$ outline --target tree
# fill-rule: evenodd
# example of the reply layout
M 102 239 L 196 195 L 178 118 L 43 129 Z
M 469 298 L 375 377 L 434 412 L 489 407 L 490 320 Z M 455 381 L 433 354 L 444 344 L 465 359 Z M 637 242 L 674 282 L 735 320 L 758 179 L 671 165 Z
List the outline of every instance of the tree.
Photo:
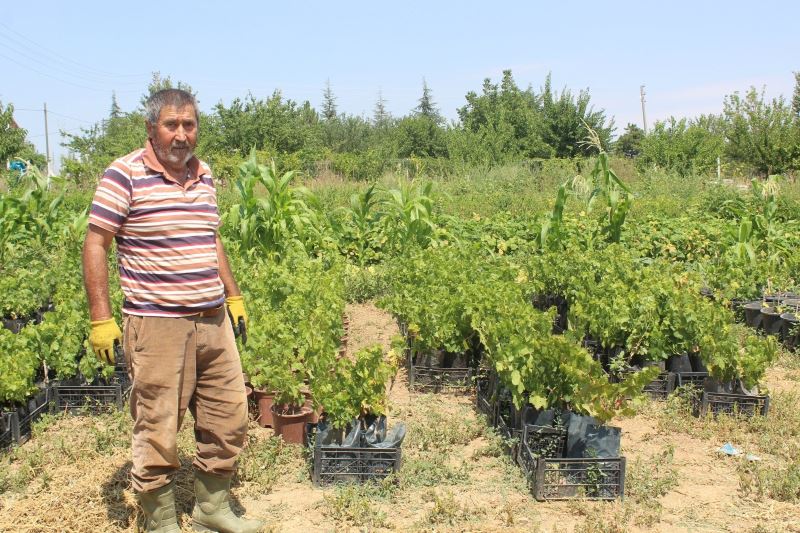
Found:
M 329 78 L 326 82 L 326 86 L 323 95 L 322 118 L 327 121 L 331 121 L 337 119 L 337 113 L 336 98 L 332 91 Z
M 797 167 L 800 162 L 800 124 L 790 107 L 782 96 L 769 101 L 765 100 L 763 88 L 760 93 L 753 86 L 743 97 L 737 92 L 725 97 L 724 106 L 726 151 L 731 160 L 750 165 L 763 176 L 781 173 Z
M 1 101 L 0 104 L 0 163 L 5 166 L 6 161 L 13 157 L 17 157 L 25 148 L 26 142 L 25 143 L 26 131 L 18 127 L 13 118 L 13 104 L 8 104 L 4 109 Z
M 385 127 L 391 118 L 390 114 L 386 108 L 386 101 L 383 97 L 381 92 L 379 89 L 378 95 L 378 99 L 376 102 L 373 112 L 373 124 L 377 127 Z
M 524 91 L 520 90 L 514 81 L 511 70 L 505 70 L 500 85 L 493 84 L 489 78 L 485 79 L 481 96 L 471 90 L 466 96 L 467 104 L 458 110 L 461 125 L 466 134 L 456 136 L 464 150 L 458 150 L 453 154 L 466 161 L 496 164 L 509 160 L 550 157 L 552 152 L 543 139 L 543 123 L 539 100 L 530 87 Z M 476 151 L 476 145 L 482 145 L 482 149 Z
M 586 137 L 586 124 L 596 132 L 602 145 L 606 150 L 609 145 L 614 128 L 612 119 L 607 125 L 604 110 L 595 111 L 590 104 L 590 95 L 588 89 L 581 90 L 576 97 L 566 88 L 562 90 L 560 94 L 552 90 L 551 75 L 547 75 L 541 96 L 542 108 L 545 123 L 544 140 L 553 150 L 555 157 L 564 158 L 569 158 L 581 155 L 590 155 L 595 149 L 583 142 Z
M 112 99 L 109 117 L 113 119 L 118 118 L 122 115 L 122 111 L 118 103 L 115 92 L 112 90 Z
M 666 121 L 657 121 L 651 132 L 641 140 L 640 152 L 637 158 L 637 166 L 641 169 L 654 166 L 673 171 L 683 176 L 710 173 L 716 166 L 716 160 L 723 152 L 725 144 L 721 117 L 709 115 L 691 121 L 672 117 Z
M 794 72 L 795 83 L 792 100 L 792 109 L 795 119 L 800 119 L 800 72 Z
M 635 124 L 629 123 L 626 127 L 625 132 L 617 139 L 615 147 L 616 152 L 621 155 L 632 158 L 638 156 L 641 150 L 641 145 L 645 137 L 644 131 Z
M 445 130 L 431 118 L 421 115 L 405 117 L 398 122 L 397 127 L 398 156 L 402 158 L 413 157 L 447 157 L 447 145 L 445 135 Z
M 152 95 L 161 90 L 175 88 L 183 90 L 191 94 L 196 97 L 196 94 L 191 87 L 191 86 L 183 82 L 179 81 L 174 86 L 170 76 L 162 77 L 159 71 L 152 72 L 152 77 L 146 93 L 140 98 L 140 104 L 143 110 L 147 101 Z
M 424 77 L 423 80 L 423 93 L 419 100 L 417 107 L 413 111 L 414 115 L 426 118 L 432 121 L 437 125 L 441 125 L 444 121 L 435 104 L 432 97 L 432 92 Z

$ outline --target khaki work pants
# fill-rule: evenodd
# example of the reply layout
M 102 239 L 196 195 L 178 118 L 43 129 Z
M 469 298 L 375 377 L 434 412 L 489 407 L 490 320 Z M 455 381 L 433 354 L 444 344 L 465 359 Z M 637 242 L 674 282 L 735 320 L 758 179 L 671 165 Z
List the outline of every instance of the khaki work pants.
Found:
M 132 449 L 133 453 L 132 484 L 136 492 L 148 492 L 168 484 L 180 465 L 177 451 L 176 438 L 188 406 L 195 420 L 196 454 L 193 467 L 204 472 L 223 477 L 233 476 L 237 458 L 244 444 L 248 420 L 245 390 L 240 361 L 231 324 L 224 309 L 214 316 L 177 318 L 124 316 L 124 351 L 132 383 L 129 406 L 134 420 Z

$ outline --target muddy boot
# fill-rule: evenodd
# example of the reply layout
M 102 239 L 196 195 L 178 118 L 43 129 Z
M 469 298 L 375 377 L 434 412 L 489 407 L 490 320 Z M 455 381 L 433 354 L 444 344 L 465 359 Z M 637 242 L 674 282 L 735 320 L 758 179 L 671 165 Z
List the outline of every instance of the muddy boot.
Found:
M 145 516 L 143 531 L 149 533 L 180 533 L 180 528 L 178 524 L 176 515 L 174 489 L 175 484 L 173 480 L 167 485 L 153 491 L 140 493 L 137 496 L 140 505 Z
M 230 506 L 229 495 L 231 479 L 210 475 L 195 470 L 195 489 L 196 501 L 192 517 L 194 531 L 222 533 L 256 533 L 262 530 L 265 524 L 261 521 L 242 518 L 235 515 Z

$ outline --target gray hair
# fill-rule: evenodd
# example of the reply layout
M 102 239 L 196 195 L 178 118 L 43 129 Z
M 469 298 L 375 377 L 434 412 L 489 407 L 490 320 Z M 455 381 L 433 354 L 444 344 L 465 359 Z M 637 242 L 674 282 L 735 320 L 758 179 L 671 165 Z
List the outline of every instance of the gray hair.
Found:
M 185 106 L 191 105 L 195 112 L 195 117 L 199 124 L 199 113 L 195 97 L 190 93 L 181 89 L 170 88 L 157 91 L 148 98 L 145 104 L 145 112 L 147 121 L 155 125 L 158 121 L 162 108 L 166 106 L 173 106 L 179 109 Z

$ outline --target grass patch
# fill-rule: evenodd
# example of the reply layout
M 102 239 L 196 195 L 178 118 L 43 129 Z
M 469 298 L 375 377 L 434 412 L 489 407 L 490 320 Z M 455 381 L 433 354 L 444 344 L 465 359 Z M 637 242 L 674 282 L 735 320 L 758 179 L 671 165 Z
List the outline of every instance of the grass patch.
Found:
M 430 489 L 423 497 L 428 503 L 429 508 L 426 512 L 420 527 L 425 528 L 428 526 L 446 526 L 453 527 L 466 522 L 474 520 L 485 515 L 485 510 L 460 504 L 455 498 L 452 492 L 448 490 L 438 491 Z
M 349 525 L 366 529 L 384 527 L 388 526 L 386 513 L 374 505 L 376 500 L 386 501 L 392 498 L 393 490 L 393 480 L 387 479 L 380 483 L 350 484 L 338 485 L 329 493 L 325 495 L 322 505 L 322 513 L 337 523 L 344 523 Z
M 419 452 L 404 460 L 398 476 L 403 488 L 418 487 L 430 487 L 440 485 L 451 485 L 469 482 L 469 466 L 464 462 L 458 467 L 454 467 L 447 463 L 447 455 L 433 451 L 430 452 Z
M 286 445 L 281 438 L 272 437 L 260 438 L 250 433 L 248 437 L 248 444 L 241 453 L 235 480 L 245 485 L 253 483 L 252 490 L 245 490 L 255 494 L 262 493 L 271 489 L 279 478 L 289 472 L 302 472 L 304 479 L 308 477 L 304 466 L 303 449 L 295 445 Z
M 437 451 L 441 453 L 450 450 L 455 446 L 468 444 L 485 433 L 487 427 L 478 420 L 472 406 L 454 402 L 446 396 L 439 397 L 429 394 L 415 397 L 411 416 L 407 418 L 408 436 L 404 444 L 404 449 L 412 448 L 423 451 Z
M 743 460 L 738 464 L 739 483 L 741 494 L 762 501 L 767 498 L 783 502 L 796 503 L 800 500 L 800 464 L 793 462 L 785 466 L 765 465 L 760 462 Z
M 800 411 L 797 407 L 800 403 L 800 394 L 793 391 L 777 391 L 771 395 L 769 412 L 766 417 L 756 416 L 748 418 L 728 416 L 707 417 L 699 418 L 693 416 L 691 401 L 687 396 L 673 395 L 660 408 L 650 407 L 648 413 L 656 418 L 660 430 L 667 432 L 680 432 L 720 444 L 730 442 L 747 451 L 773 455 L 788 461 L 797 461 L 800 457 Z

